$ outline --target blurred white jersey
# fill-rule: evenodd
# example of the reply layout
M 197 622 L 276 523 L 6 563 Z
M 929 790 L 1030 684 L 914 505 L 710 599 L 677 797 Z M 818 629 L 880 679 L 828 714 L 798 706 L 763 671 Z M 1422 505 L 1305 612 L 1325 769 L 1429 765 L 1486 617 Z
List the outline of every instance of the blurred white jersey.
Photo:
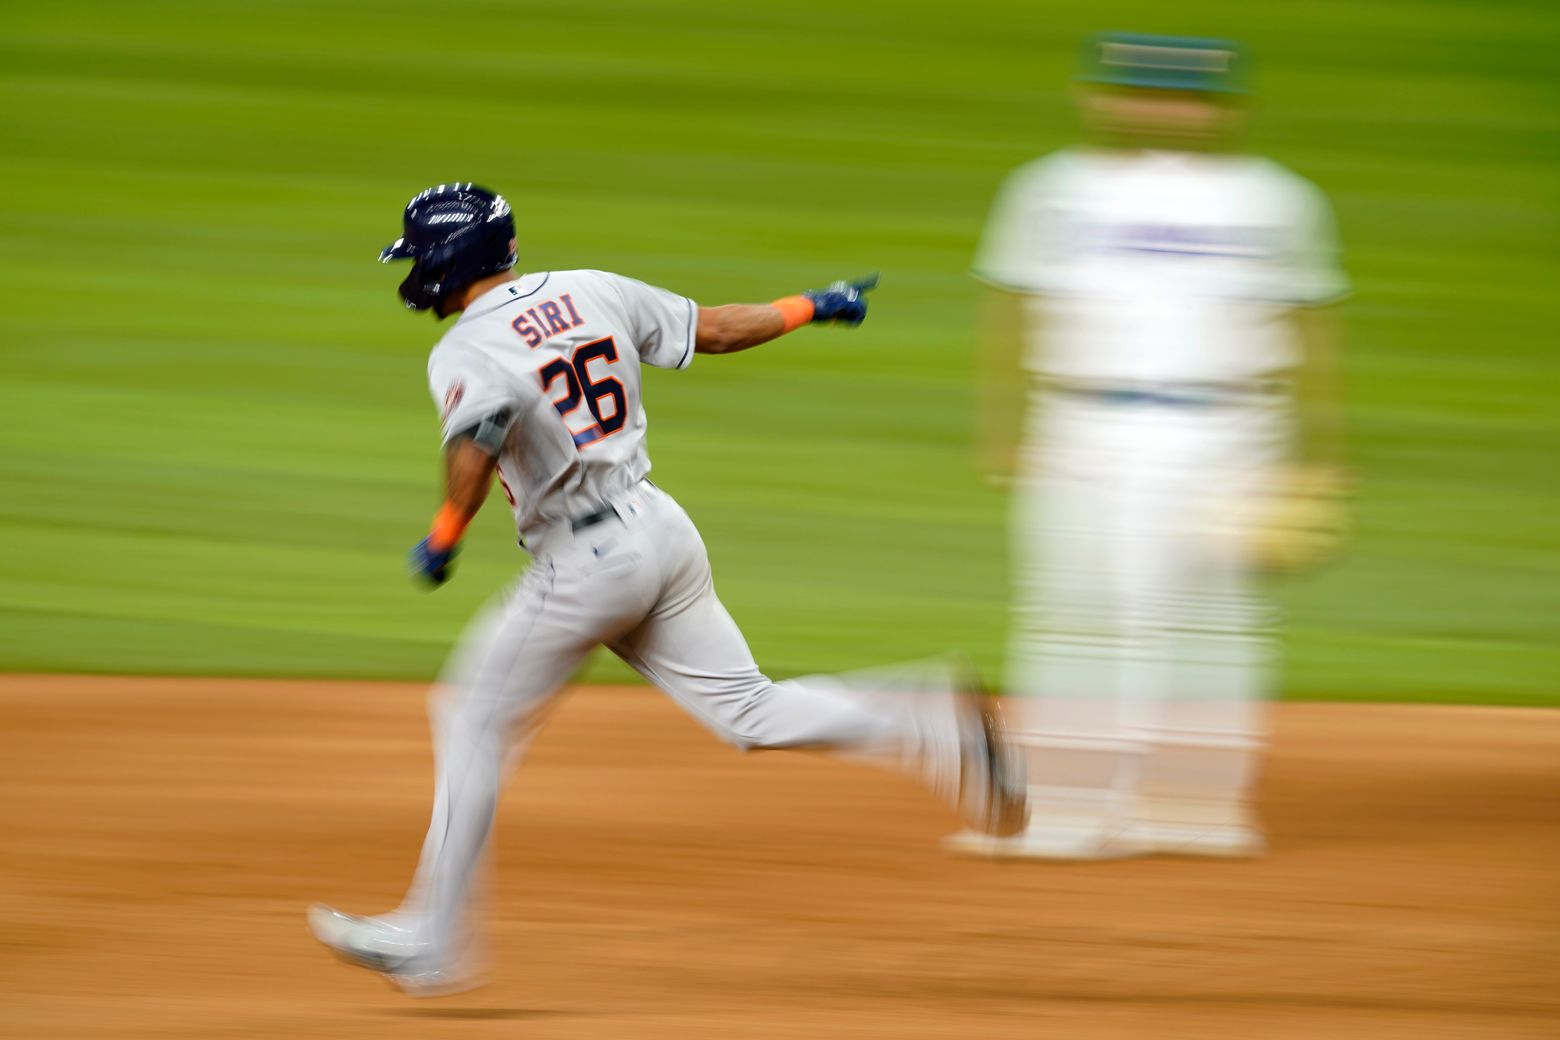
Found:
M 1231 382 L 1260 378 L 1294 365 L 1298 348 L 1279 316 L 1292 306 L 1322 303 L 1346 293 L 1347 283 L 1337 266 L 1333 222 L 1326 199 L 1308 182 L 1275 163 L 1256 157 L 1182 153 L 1067 150 L 1023 166 L 1008 178 L 990 217 L 973 270 L 977 278 L 997 287 L 1031 296 L 1026 364 L 1031 371 L 1061 380 L 1122 383 Z
M 1314 186 L 1272 162 L 1249 156 L 1067 150 L 1022 167 L 1008 179 L 990 218 L 973 271 L 983 281 L 1024 296 L 1027 368 L 1034 376 L 1013 521 L 1015 620 L 1007 683 L 1028 748 L 1034 814 L 1015 854 L 1088 858 L 1156 851 L 1216 855 L 1252 854 L 1262 846 L 1248 803 L 1264 730 L 1261 707 L 1268 676 L 1269 618 L 1235 517 L 1259 514 L 1269 480 L 1290 452 L 1292 402 L 1279 375 L 1303 360 L 1285 312 L 1344 294 L 1329 206 Z
M 698 308 L 690 299 L 607 271 L 531 273 L 493 288 L 473 302 L 431 352 L 428 368 L 431 394 L 442 412 L 444 441 L 507 409 L 512 416 L 498 461 L 498 475 L 510 499 L 520 537 L 532 542 L 551 526 L 591 515 L 641 482 L 651 469 L 646 449 L 646 419 L 641 392 L 640 362 L 663 368 L 685 368 L 693 357 Z

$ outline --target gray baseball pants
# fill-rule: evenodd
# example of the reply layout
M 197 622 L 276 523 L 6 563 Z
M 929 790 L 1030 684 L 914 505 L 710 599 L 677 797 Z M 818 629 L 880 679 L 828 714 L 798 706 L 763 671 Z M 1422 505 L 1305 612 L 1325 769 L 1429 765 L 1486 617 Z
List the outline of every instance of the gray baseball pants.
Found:
M 645 482 L 611 505 L 617 515 L 576 532 L 563 524 L 536 540 L 534 564 L 512 590 L 491 603 L 467 630 L 430 702 L 437 771 L 434 805 L 415 880 L 396 917 L 436 949 L 448 949 L 466 933 L 467 910 L 506 772 L 535 733 L 559 689 L 596 646 L 605 645 L 722 739 L 742 749 L 815 748 L 862 756 L 913 774 L 950 804 L 958 799 L 961 733 L 945 675 L 940 677 L 941 695 L 873 697 L 869 682 L 822 676 L 776 683 L 761 673 L 738 627 L 716 595 L 705 547 L 691 519 L 671 497 Z

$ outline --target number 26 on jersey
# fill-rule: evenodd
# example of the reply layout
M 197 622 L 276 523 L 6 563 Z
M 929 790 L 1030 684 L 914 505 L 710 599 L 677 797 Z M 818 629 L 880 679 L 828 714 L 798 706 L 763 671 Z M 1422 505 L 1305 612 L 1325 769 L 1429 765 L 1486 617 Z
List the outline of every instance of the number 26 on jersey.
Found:
M 617 361 L 619 356 L 612 337 L 608 337 L 580 345 L 568 359 L 556 358 L 538 371 L 545 394 L 552 395 L 559 380 L 563 381 L 563 394 L 552 398 L 553 405 L 568 427 L 577 448 L 582 448 L 605 438 L 622 429 L 626 422 L 627 400 L 622 382 L 599 370 Z M 582 403 L 586 405 L 589 422 L 581 426 L 582 416 L 576 415 Z M 593 378 L 591 362 L 598 362 L 598 372 Z

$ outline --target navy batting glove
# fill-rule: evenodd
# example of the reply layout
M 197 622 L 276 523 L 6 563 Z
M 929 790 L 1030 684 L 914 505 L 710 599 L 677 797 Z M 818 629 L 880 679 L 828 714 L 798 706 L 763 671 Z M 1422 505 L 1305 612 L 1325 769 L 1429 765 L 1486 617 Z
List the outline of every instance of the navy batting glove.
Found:
M 436 587 L 449 579 L 453 559 L 459 546 L 453 546 L 444 550 L 435 550 L 430 543 L 432 538 L 424 538 L 409 553 L 409 562 L 414 576 L 424 579 Z
M 863 322 L 867 314 L 868 304 L 865 293 L 878 285 L 878 274 L 873 274 L 854 281 L 839 281 L 822 290 L 810 290 L 801 294 L 813 302 L 814 308 L 812 323 L 833 322 L 855 327 Z

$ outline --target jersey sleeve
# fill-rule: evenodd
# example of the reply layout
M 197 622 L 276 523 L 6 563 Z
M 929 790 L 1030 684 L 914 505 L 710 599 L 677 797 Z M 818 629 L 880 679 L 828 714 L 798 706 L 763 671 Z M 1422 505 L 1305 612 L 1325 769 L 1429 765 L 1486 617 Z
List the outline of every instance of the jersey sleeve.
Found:
M 1326 197 L 1311 183 L 1296 178 L 1290 226 L 1286 230 L 1286 247 L 1282 259 L 1282 283 L 1277 288 L 1277 295 L 1285 301 L 1299 305 L 1323 305 L 1348 295 L 1350 286 L 1340 263 L 1338 242 L 1334 217 Z
M 518 409 L 522 403 L 522 394 L 511 378 L 473 345 L 457 341 L 445 341 L 435 349 L 428 366 L 430 393 L 440 412 L 442 440 L 447 443 L 457 434 L 506 409 Z
M 631 278 L 611 274 L 611 279 L 623 300 L 627 327 L 634 339 L 641 361 L 656 367 L 675 369 L 686 368 L 692 361 L 697 324 L 698 307 L 691 299 Z
M 1054 289 L 1057 278 L 1059 246 L 1052 199 L 1056 189 L 1053 161 L 1041 161 L 1021 168 L 1009 176 L 1000 189 L 987 220 L 971 271 L 976 279 L 993 287 L 1015 293 L 1040 293 Z

